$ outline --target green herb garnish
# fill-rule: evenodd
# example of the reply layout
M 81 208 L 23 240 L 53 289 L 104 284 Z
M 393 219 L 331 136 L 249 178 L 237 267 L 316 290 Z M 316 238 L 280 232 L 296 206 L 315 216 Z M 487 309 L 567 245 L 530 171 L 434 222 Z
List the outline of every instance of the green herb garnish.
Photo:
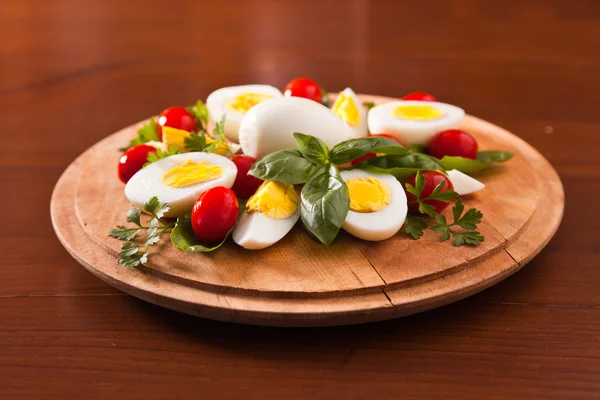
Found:
M 439 164 L 446 170 L 455 169 L 467 174 L 473 174 L 481 171 L 493 164 L 505 162 L 511 159 L 515 155 L 511 152 L 501 151 L 482 151 L 477 154 L 477 158 L 475 160 L 462 157 L 446 156 L 439 160 Z
M 444 188 L 445 181 L 441 181 L 434 189 L 430 195 L 426 197 L 422 197 L 422 193 L 425 185 L 425 181 L 421 171 L 418 171 L 416 177 L 414 186 L 408 183 L 405 184 L 406 190 L 417 198 L 408 204 L 418 204 L 419 212 L 432 218 L 435 222 L 430 226 L 427 218 L 419 216 L 407 216 L 405 223 L 405 232 L 410 235 L 415 239 L 422 237 L 424 230 L 429 229 L 433 231 L 442 233 L 442 241 L 449 240 L 451 236 L 454 240 L 454 246 L 471 245 L 476 246 L 482 242 L 484 238 L 476 229 L 482 218 L 483 214 L 478 210 L 474 208 L 469 209 L 463 216 L 464 204 L 456 192 L 452 190 L 440 191 Z M 445 216 L 437 213 L 435 207 L 425 202 L 428 200 L 436 200 L 447 203 L 456 199 L 456 202 L 452 209 L 453 217 L 453 222 L 449 224 Z M 457 231 L 452 227 L 460 227 L 465 231 Z
M 168 157 L 172 155 L 179 154 L 179 152 L 176 148 L 172 148 L 166 151 L 157 148 L 155 153 L 148 153 L 148 155 L 147 162 L 144 164 L 144 168 L 145 167 L 152 163 L 164 158 Z
M 126 222 L 135 224 L 135 227 L 128 227 L 119 225 L 107 234 L 114 238 L 125 241 L 121 248 L 121 252 L 118 253 L 119 257 L 118 261 L 120 265 L 126 268 L 133 268 L 142 264 L 146 265 L 148 261 L 148 251 L 151 246 L 159 241 L 162 234 L 166 231 L 174 226 L 174 224 L 165 222 L 162 218 L 166 212 L 170 210 L 170 205 L 166 203 L 161 203 L 155 195 L 149 201 L 144 204 L 144 210 L 152 216 L 148 225 L 144 225 L 140 222 L 141 210 L 139 208 L 133 207 L 129 210 Z M 146 240 L 141 243 L 132 241 L 144 230 L 146 233 Z
M 159 141 L 157 130 L 157 125 L 154 116 L 137 131 L 137 137 L 131 140 L 128 145 L 124 147 L 119 149 L 119 151 L 125 151 L 135 146 L 146 143 L 150 141 Z
M 196 119 L 198 127 L 198 132 L 204 132 L 208 124 L 209 115 L 208 110 L 205 104 L 200 100 L 198 100 L 195 105 L 187 108 L 187 110 Z

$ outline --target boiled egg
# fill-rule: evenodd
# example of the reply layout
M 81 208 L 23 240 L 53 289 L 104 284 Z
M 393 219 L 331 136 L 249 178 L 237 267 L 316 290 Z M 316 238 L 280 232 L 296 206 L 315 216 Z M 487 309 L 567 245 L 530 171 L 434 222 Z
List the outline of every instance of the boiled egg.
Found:
M 271 246 L 280 240 L 293 228 L 300 216 L 299 200 L 293 186 L 273 181 L 265 181 L 248 201 L 244 212 L 232 235 L 234 242 L 248 250 L 257 250 Z
M 208 97 L 206 103 L 210 118 L 217 123 L 225 115 L 224 133 L 226 137 L 234 142 L 239 142 L 238 133 L 241 121 L 250 109 L 265 100 L 282 96 L 281 91 L 273 86 L 265 85 L 258 85 L 254 84 L 221 88 L 211 93 Z
M 408 145 L 414 144 L 427 145 L 431 138 L 441 131 L 458 127 L 465 114 L 461 108 L 448 104 L 436 102 L 414 101 L 394 101 L 373 107 L 368 114 L 368 127 L 370 132 L 391 134 L 398 138 L 403 144 Z
M 467 195 L 476 192 L 485 188 L 485 184 L 481 182 L 458 170 L 448 170 L 446 173 L 452 184 L 454 192 L 455 191 L 460 195 Z
M 244 154 L 258 158 L 270 153 L 285 149 L 293 149 L 297 148 L 293 133 L 298 132 L 321 138 L 330 148 L 345 139 L 346 126 L 330 109 L 314 101 L 299 97 L 277 97 L 262 102 L 254 107 L 247 113 L 240 126 L 239 135 L 239 142 Z
M 160 201 L 167 203 L 172 207 L 165 216 L 170 217 L 179 216 L 191 211 L 192 207 L 199 196 L 208 189 L 219 186 L 232 187 L 237 173 L 237 169 L 234 163 L 227 158 L 217 154 L 200 152 L 192 152 L 183 154 L 177 154 L 159 160 L 141 169 L 130 179 L 125 187 L 125 195 L 132 205 L 143 209 L 143 205 L 153 196 L 157 196 Z
M 340 92 L 332 108 L 333 113 L 339 117 L 344 123 L 347 129 L 346 135 L 347 139 L 353 139 L 367 136 L 368 132 L 367 119 L 367 113 L 364 107 L 354 92 L 351 88 L 346 88 L 344 91 Z
M 407 199 L 403 187 L 394 176 L 388 174 L 372 173 L 360 170 L 341 171 L 342 177 L 348 188 L 350 200 L 350 208 L 342 228 L 349 233 L 361 239 L 371 241 L 379 241 L 387 239 L 396 234 L 402 227 L 407 214 Z

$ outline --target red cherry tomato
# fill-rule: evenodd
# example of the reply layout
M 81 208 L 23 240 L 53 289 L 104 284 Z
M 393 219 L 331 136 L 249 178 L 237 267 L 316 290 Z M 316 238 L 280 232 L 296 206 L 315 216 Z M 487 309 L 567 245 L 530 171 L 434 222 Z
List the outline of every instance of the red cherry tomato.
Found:
M 363 161 L 370 158 L 376 157 L 376 153 L 368 153 L 363 156 L 351 161 L 351 165 L 354 166 Z M 369 134 L 369 136 L 379 136 L 386 137 L 392 139 L 398 143 L 402 145 L 402 143 L 397 138 L 390 134 L 383 133 L 380 133 L 376 134 Z
M 427 197 L 432 193 L 435 188 L 441 181 L 446 181 L 440 192 L 443 192 L 449 190 L 453 190 L 453 186 L 448 177 L 442 173 L 437 171 L 422 171 L 423 176 L 425 183 L 421 196 L 421 198 Z M 406 192 L 409 213 L 415 214 L 419 214 L 417 203 L 411 203 L 417 199 L 413 194 Z M 438 200 L 425 200 L 424 203 L 432 205 L 436 210 L 439 213 L 445 209 L 449 204 Z M 410 178 L 405 182 L 415 186 L 416 174 Z
M 148 161 L 148 153 L 156 153 L 156 148 L 151 146 L 142 144 L 133 147 L 127 150 L 121 157 L 118 164 L 118 174 L 121 181 L 127 183 L 133 175 L 143 168 L 144 164 Z
M 436 98 L 433 96 L 427 93 L 423 92 L 415 92 L 407 95 L 402 98 L 402 100 L 411 100 L 420 101 L 437 102 Z
M 284 95 L 286 96 L 303 97 L 321 103 L 322 101 L 322 97 L 321 90 L 318 84 L 314 81 L 308 78 L 296 78 L 287 84 L 284 90 Z
M 197 130 L 197 122 L 193 115 L 187 111 L 184 107 L 170 107 L 160 113 L 157 119 L 157 130 L 158 136 L 162 141 L 162 127 L 165 126 L 190 132 Z
M 263 181 L 251 175 L 248 175 L 248 172 L 256 161 L 256 158 L 246 155 L 239 154 L 232 157 L 231 159 L 237 167 L 237 173 L 235 181 L 232 187 L 232 189 L 238 197 L 247 199 L 254 194 Z
M 197 238 L 202 242 L 208 244 L 216 244 L 221 242 L 226 236 L 229 231 L 236 223 L 238 216 L 239 207 L 237 198 L 232 190 L 223 186 L 219 186 L 210 189 L 200 195 L 192 209 L 191 220 L 193 230 Z
M 478 151 L 478 143 L 471 135 L 463 131 L 451 129 L 439 133 L 435 136 L 432 139 L 429 146 L 429 154 L 440 159 L 445 156 L 456 156 L 473 159 L 476 159 Z

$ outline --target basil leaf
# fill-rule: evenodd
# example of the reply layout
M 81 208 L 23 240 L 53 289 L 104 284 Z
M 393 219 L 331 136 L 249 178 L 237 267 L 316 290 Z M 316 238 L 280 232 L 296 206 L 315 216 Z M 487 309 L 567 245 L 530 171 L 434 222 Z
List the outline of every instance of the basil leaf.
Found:
M 296 141 L 298 149 L 306 159 L 315 164 L 329 164 L 329 150 L 324 141 L 313 136 L 295 132 L 293 135 Z
M 436 159 L 425 154 L 415 153 L 416 154 L 396 155 L 390 155 L 371 158 L 357 164 L 354 168 L 377 173 L 387 173 L 393 175 L 400 181 L 404 181 L 417 172 L 424 170 L 443 170 L 442 166 L 438 163 Z
M 252 167 L 248 173 L 251 175 L 263 180 L 271 180 L 293 185 L 305 183 L 313 171 L 314 166 L 311 162 L 304 158 L 299 150 L 282 150 L 267 155 L 256 162 Z
M 204 244 L 199 241 L 194 232 L 191 223 L 191 215 L 188 214 L 178 217 L 177 221 L 170 234 L 170 238 L 173 245 L 178 249 L 185 252 L 210 252 L 217 249 L 223 245 L 231 233 L 232 233 L 244 212 L 246 202 L 239 199 L 239 208 L 238 219 L 233 227 L 229 231 L 224 239 L 220 243 L 213 245 Z
M 327 246 L 330 246 L 337 235 L 348 213 L 350 201 L 347 187 L 335 165 L 326 165 L 317 169 L 304 186 L 301 193 L 301 215 L 302 221 L 306 228 L 319 240 Z
M 477 160 L 484 163 L 488 164 L 495 163 L 505 162 L 511 159 L 515 155 L 511 152 L 501 151 L 480 151 L 477 155 Z
M 372 137 L 353 139 L 342 142 L 335 146 L 331 149 L 330 159 L 333 164 L 344 164 L 363 156 L 368 153 L 381 153 L 395 155 L 404 155 L 409 153 L 406 149 L 394 140 L 383 136 L 374 136 Z

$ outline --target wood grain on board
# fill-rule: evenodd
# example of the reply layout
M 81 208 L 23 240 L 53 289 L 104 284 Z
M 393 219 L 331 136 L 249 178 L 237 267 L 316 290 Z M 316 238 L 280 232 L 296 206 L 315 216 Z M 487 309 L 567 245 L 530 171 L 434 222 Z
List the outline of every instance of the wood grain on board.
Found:
M 560 192 L 561 182 L 545 160 L 525 143 L 508 132 L 483 121 L 467 116 L 462 127 L 477 138 L 482 149 L 499 149 L 515 151 L 515 158 L 482 178 L 487 187 L 476 195 L 465 197 L 465 206 L 481 208 L 485 218 L 479 229 L 486 239 L 480 246 L 455 248 L 448 242 L 440 242 L 439 236 L 430 231 L 418 242 L 401 233 L 388 240 L 374 243 L 362 241 L 343 233 L 333 246 L 326 248 L 310 238 L 302 228 L 297 227 L 278 243 L 262 251 L 247 251 L 229 241 L 216 252 L 205 254 L 179 252 L 166 239 L 151 250 L 151 264 L 130 274 L 119 269 L 115 258 L 122 242 L 105 235 L 109 230 L 121 223 L 129 207 L 123 193 L 123 184 L 115 178 L 113 169 L 105 161 L 119 157 L 118 149 L 134 135 L 138 124 L 120 131 L 95 145 L 82 155 L 63 177 L 55 192 L 51 206 L 53 221 L 63 243 L 89 270 L 122 290 L 161 305 L 190 313 L 228 321 L 270 325 L 316 326 L 358 323 L 396 317 L 443 305 L 474 293 L 506 277 L 523 265 L 512 258 L 504 249 L 530 229 L 529 220 L 541 206 L 554 210 L 555 218 L 547 218 L 535 226 L 550 237 L 560 223 L 564 203 Z M 539 236 L 520 243 L 519 251 L 536 255 L 547 242 L 546 237 Z M 362 95 L 362 101 L 373 100 L 380 103 L 394 99 Z M 555 197 L 545 196 L 545 189 L 555 186 L 559 192 Z M 391 310 L 391 306 L 401 303 L 402 309 Z M 56 216 L 67 215 L 67 219 Z

